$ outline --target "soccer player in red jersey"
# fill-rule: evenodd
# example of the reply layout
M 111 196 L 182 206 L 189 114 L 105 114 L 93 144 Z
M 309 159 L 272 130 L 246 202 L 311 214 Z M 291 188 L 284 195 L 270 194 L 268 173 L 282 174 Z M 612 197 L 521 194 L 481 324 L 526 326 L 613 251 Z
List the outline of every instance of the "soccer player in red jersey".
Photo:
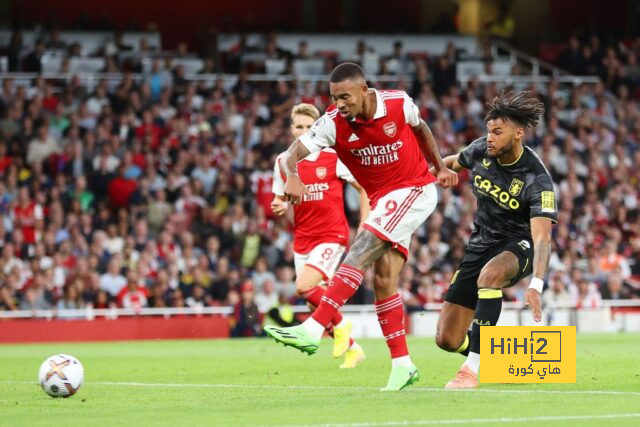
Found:
M 298 171 L 310 193 L 304 195 L 302 203 L 294 206 L 294 258 L 296 274 L 296 290 L 312 307 L 317 307 L 325 293 L 323 285 L 335 272 L 348 244 L 349 228 L 344 211 L 343 195 L 345 182 L 350 183 L 361 195 L 361 217 L 363 222 L 368 214 L 368 199 L 364 190 L 355 180 L 347 168 L 338 159 L 335 151 L 327 148 L 312 154 L 298 162 Z M 362 348 L 350 337 L 352 323 L 338 312 L 331 320 L 334 341 L 333 356 L 337 358 L 345 354 L 345 361 L 339 368 L 353 368 L 365 358 Z M 312 105 L 303 103 L 293 107 L 291 118 L 291 131 L 295 139 L 307 132 L 320 115 L 319 111 Z M 280 167 L 283 153 L 276 160 L 274 173 L 272 210 L 277 215 L 284 215 L 288 209 L 284 191 L 286 178 Z
M 312 153 L 331 146 L 366 192 L 370 199 L 371 211 L 344 260 L 332 278 L 319 306 L 303 324 L 288 328 L 266 327 L 265 331 L 278 341 L 310 354 L 316 353 L 324 329 L 349 297 L 355 293 L 362 281 L 365 269 L 374 264 L 375 277 L 374 284 L 376 313 L 392 359 L 392 369 L 387 385 L 381 390 L 399 390 L 419 380 L 419 371 L 411 360 L 406 342 L 402 301 L 397 291 L 398 275 L 407 257 L 412 234 L 434 210 L 437 200 L 436 181 L 445 188 L 457 184 L 457 174 L 445 167 L 428 126 L 420 117 L 417 108 L 410 97 L 403 91 L 380 91 L 368 88 L 363 71 L 357 64 L 343 62 L 332 71 L 330 79 L 330 91 L 334 103 L 309 131 L 294 141 L 279 164 L 287 178 L 284 192 L 288 201 L 295 205 L 301 202 L 303 194 L 309 193 L 298 172 L 297 162 Z M 425 156 L 432 164 L 437 176 L 431 175 Z

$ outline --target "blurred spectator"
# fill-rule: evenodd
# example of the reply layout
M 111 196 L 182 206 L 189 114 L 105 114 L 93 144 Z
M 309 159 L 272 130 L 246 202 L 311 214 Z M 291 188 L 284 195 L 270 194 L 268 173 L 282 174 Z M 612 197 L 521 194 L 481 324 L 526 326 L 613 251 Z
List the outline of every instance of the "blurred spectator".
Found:
M 261 290 L 257 292 L 255 297 L 255 301 L 258 308 L 261 313 L 265 313 L 278 304 L 279 298 L 274 281 L 270 279 L 264 280 Z
M 33 285 L 28 287 L 24 292 L 24 295 L 20 303 L 19 308 L 21 310 L 43 310 L 50 309 L 51 305 L 46 296 L 44 288 L 42 286 L 44 279 L 42 273 L 37 273 Z
M 567 290 L 561 273 L 554 273 L 550 279 L 548 288 L 543 293 L 541 298 L 543 305 L 549 307 L 555 304 L 562 305 L 569 305 L 573 302 L 570 294 Z
M 625 283 L 621 273 L 620 272 L 616 272 L 610 275 L 609 275 L 607 280 L 601 291 L 602 298 L 612 300 L 627 299 L 631 298 L 633 294 L 633 290 L 629 284 Z
M 44 216 L 42 206 L 30 197 L 29 187 L 20 187 L 18 194 L 18 199 L 13 210 L 13 214 L 12 218 L 14 222 L 13 225 L 17 231 L 19 230 L 24 244 L 33 245 L 42 238 L 41 234 L 44 228 Z
M 52 138 L 49 134 L 49 129 L 46 124 L 42 124 L 37 129 L 37 134 L 29 143 L 26 160 L 29 165 L 33 165 L 35 163 L 40 163 L 49 158 L 49 156 L 55 153 L 59 153 L 61 149 L 57 141 Z
M 509 13 L 509 7 L 508 2 L 504 1 L 499 7 L 498 13 L 495 19 L 487 23 L 486 27 L 490 36 L 505 41 L 509 41 L 513 36 L 515 29 L 515 20 Z
M 255 263 L 254 272 L 252 276 L 252 281 L 257 289 L 262 290 L 265 282 L 269 281 L 273 284 L 276 280 L 274 273 L 268 270 L 268 265 L 264 257 L 259 257 Z
M 254 290 L 253 285 L 249 280 L 241 285 L 241 300 L 234 306 L 233 321 L 234 323 L 231 332 L 231 337 L 245 337 L 260 336 L 262 333 L 262 317 L 254 300 Z
M 23 39 L 21 31 L 16 31 L 12 33 L 9 43 L 5 49 L 8 59 L 8 67 L 10 72 L 22 71 L 22 64 L 20 64 L 20 60 L 22 53 L 25 48 L 23 44 Z
M 132 271 L 127 272 L 126 284 L 118 293 L 116 298 L 119 306 L 123 308 L 130 308 L 136 310 L 147 306 L 148 289 L 140 282 L 137 272 Z
M 574 300 L 574 305 L 578 308 L 596 308 L 600 306 L 602 298 L 595 284 L 586 280 L 587 279 L 581 279 L 577 284 L 575 291 Z
M 58 317 L 66 318 L 70 318 L 70 316 L 65 314 L 63 310 L 76 310 L 84 307 L 84 302 L 78 288 L 79 282 L 72 282 L 64 288 L 64 292 L 62 298 L 57 301 L 56 308 L 58 312 Z M 73 316 L 76 317 L 82 317 L 80 316 Z
M 113 256 L 108 263 L 107 271 L 100 276 L 100 289 L 105 291 L 113 298 L 119 295 L 120 291 L 127 285 L 127 279 L 120 274 L 120 267 L 121 261 L 119 257 Z
M 617 253 L 617 243 L 614 241 L 608 241 L 604 246 L 602 253 L 598 261 L 600 271 L 605 274 L 610 274 L 617 270 L 619 270 L 623 279 L 630 276 L 630 268 L 626 259 L 622 254 Z
M 276 302 L 270 309 L 266 311 L 264 324 L 274 324 L 285 327 L 293 326 L 299 324 L 299 322 L 296 318 L 291 306 L 288 302 L 286 297 L 282 294 L 279 294 Z
M 43 40 L 40 39 L 36 41 L 34 50 L 25 57 L 23 61 L 23 71 L 27 72 L 42 73 L 42 65 L 41 60 L 46 48 L 45 44 Z

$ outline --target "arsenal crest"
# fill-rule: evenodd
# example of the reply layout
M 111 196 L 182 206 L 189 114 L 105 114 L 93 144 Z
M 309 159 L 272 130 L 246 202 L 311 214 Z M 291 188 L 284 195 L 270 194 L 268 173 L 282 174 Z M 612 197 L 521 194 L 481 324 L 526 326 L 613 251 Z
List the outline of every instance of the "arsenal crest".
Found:
M 316 175 L 319 179 L 323 179 L 325 178 L 327 174 L 327 170 L 326 167 L 319 167 L 317 168 L 316 169 Z
M 383 125 L 383 129 L 386 135 L 391 138 L 395 136 L 397 128 L 396 129 L 396 125 L 394 122 L 390 122 Z

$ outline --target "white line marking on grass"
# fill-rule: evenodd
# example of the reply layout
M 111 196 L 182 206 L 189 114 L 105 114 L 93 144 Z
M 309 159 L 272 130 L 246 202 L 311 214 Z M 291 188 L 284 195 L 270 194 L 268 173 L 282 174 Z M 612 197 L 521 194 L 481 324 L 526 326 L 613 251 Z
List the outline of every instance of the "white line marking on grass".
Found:
M 492 423 L 517 423 L 534 421 L 561 421 L 584 420 L 607 419 L 632 418 L 640 417 L 640 413 L 623 413 L 620 414 L 582 415 L 550 416 L 524 417 L 478 418 L 480 419 L 455 419 L 400 421 L 378 422 L 368 422 L 335 424 L 321 424 L 297 426 L 285 426 L 288 427 L 364 427 L 387 426 L 402 426 L 425 425 L 469 424 Z
M 380 387 L 349 386 L 316 386 L 294 385 L 268 385 L 246 384 L 219 384 L 197 383 L 156 383 L 132 382 L 90 381 L 89 384 L 94 385 L 122 387 L 176 388 L 249 389 L 314 390 L 312 391 L 328 390 L 380 391 Z M 498 393 L 511 394 L 555 394 L 568 395 L 572 394 L 583 395 L 607 395 L 640 396 L 640 392 L 609 390 L 523 390 L 493 389 L 483 388 L 467 390 L 447 390 L 443 388 L 427 387 L 411 387 L 402 391 L 402 393 L 423 392 L 468 393 L 490 393 L 494 394 Z M 38 385 L 38 383 L 33 381 L 0 381 L 0 384 L 29 384 Z

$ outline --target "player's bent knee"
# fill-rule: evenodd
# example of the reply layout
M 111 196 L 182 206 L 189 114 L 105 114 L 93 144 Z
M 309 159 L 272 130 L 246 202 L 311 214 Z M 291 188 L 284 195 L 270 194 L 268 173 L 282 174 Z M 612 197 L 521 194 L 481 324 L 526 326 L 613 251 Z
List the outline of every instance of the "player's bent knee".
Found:
M 496 268 L 483 268 L 478 278 L 478 285 L 481 287 L 497 288 L 501 288 L 504 282 L 505 282 L 504 273 L 500 271 Z
M 456 352 L 461 343 L 456 342 L 451 335 L 445 333 L 441 333 L 438 331 L 435 338 L 437 346 L 442 349 L 449 352 Z
M 308 291 L 313 287 L 308 285 L 310 284 L 303 282 L 298 282 L 297 280 L 296 285 L 296 293 L 298 296 L 302 296 Z

